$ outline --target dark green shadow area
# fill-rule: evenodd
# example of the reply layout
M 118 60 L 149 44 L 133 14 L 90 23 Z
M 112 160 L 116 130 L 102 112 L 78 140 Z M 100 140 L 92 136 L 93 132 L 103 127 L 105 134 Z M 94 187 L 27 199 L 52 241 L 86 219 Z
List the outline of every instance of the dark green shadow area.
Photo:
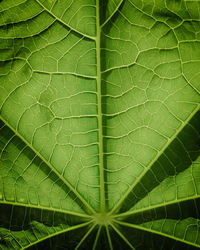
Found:
M 116 225 L 118 229 L 119 230 L 120 230 L 133 246 L 138 250 L 150 250 L 154 249 L 163 250 L 196 250 L 200 248 L 190 245 L 188 245 L 182 242 L 166 237 L 153 233 L 147 232 L 142 230 L 138 230 L 133 228 L 125 227 L 127 226 Z M 123 250 L 126 249 L 132 249 L 127 246 L 124 248 L 115 248 Z
M 69 246 L 72 250 L 77 244 L 81 238 L 88 230 L 88 226 L 82 227 L 70 231 L 70 227 L 75 227 L 83 223 L 87 222 L 85 218 L 80 218 L 76 216 L 64 214 L 62 213 L 20 206 L 4 205 L 0 204 L 0 246 L 4 249 L 17 249 L 38 241 L 36 246 L 33 245 L 31 249 L 63 249 L 64 245 L 66 249 Z M 61 232 L 64 230 L 69 230 L 68 232 Z

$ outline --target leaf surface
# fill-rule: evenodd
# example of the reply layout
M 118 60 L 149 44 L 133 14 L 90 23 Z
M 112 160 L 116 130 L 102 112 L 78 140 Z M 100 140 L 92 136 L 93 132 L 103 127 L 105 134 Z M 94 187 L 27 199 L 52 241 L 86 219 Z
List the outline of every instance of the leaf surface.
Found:
M 2 249 L 113 249 L 194 249 L 200 247 L 199 211 L 200 191 L 200 160 L 199 156 L 200 128 L 199 122 L 200 84 L 199 68 L 200 64 L 200 1 L 101 0 L 82 1 L 76 0 L 1 0 L 0 5 L 0 199 L 0 245 Z

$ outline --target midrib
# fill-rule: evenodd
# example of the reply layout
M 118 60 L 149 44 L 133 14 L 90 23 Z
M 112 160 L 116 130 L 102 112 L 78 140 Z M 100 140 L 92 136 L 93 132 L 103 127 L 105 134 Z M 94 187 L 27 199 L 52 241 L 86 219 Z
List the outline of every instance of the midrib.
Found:
M 97 70 L 97 86 L 98 116 L 98 129 L 99 149 L 99 164 L 100 184 L 100 212 L 103 213 L 105 212 L 105 206 L 106 208 L 105 199 L 105 192 L 104 173 L 104 168 L 103 149 L 103 132 L 102 113 L 102 105 L 101 92 L 102 94 L 101 87 L 101 53 L 100 49 L 101 43 L 101 36 L 100 17 L 100 0 L 96 0 L 96 42 Z

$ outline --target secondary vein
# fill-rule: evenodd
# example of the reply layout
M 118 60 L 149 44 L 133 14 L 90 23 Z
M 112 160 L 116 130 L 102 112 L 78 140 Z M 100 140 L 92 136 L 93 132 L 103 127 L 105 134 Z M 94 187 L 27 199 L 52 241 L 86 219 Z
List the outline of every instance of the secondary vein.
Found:
M 27 141 L 15 128 L 0 115 L 0 121 L 1 119 L 3 123 L 13 131 L 15 135 L 19 138 L 35 153 L 56 175 L 69 189 L 72 193 L 74 193 L 76 197 L 80 200 L 85 207 L 86 208 L 93 214 L 95 213 L 95 211 L 91 205 L 86 201 L 72 185 L 60 174 L 54 166 L 35 149 L 32 144 Z
M 182 122 L 181 126 L 180 126 L 174 134 L 167 142 L 163 147 L 158 153 L 154 159 L 152 159 L 152 160 L 149 164 L 145 169 L 143 172 L 137 179 L 128 189 L 118 202 L 116 204 L 110 212 L 112 214 L 113 214 L 120 211 L 118 211 L 122 205 L 126 200 L 126 199 L 131 192 L 141 180 L 153 165 L 159 158 L 167 148 L 177 136 L 187 124 L 198 111 L 199 111 L 200 105 L 197 105 L 197 106 L 186 120 Z

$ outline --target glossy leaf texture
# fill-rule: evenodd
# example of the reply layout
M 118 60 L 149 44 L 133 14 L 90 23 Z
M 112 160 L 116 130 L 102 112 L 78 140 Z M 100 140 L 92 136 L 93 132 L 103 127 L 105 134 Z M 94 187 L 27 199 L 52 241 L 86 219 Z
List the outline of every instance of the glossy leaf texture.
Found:
M 200 119 L 199 111 L 200 93 L 200 1 L 193 0 L 15 0 L 0 0 L 0 7 L 0 248 L 4 250 L 19 249 L 123 249 L 154 249 L 200 249 Z

